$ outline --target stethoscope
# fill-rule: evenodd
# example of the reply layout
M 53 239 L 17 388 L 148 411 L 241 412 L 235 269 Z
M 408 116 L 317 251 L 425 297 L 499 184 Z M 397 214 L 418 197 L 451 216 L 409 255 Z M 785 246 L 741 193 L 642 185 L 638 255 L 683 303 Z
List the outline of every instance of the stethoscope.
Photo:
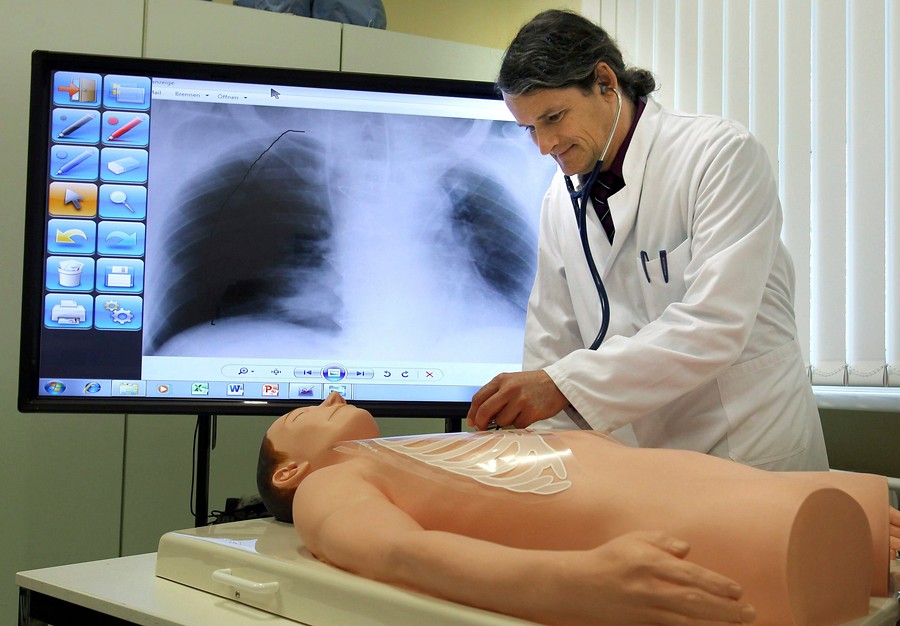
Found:
M 595 350 L 599 347 L 606 335 L 609 323 L 609 300 L 606 290 L 594 261 L 587 235 L 586 221 L 587 207 L 590 192 L 600 173 L 608 150 L 613 137 L 616 131 L 622 107 L 622 99 L 617 89 L 600 85 L 600 93 L 604 94 L 608 89 L 615 93 L 617 100 L 617 108 L 613 125 L 600 157 L 589 176 L 577 192 L 569 175 L 564 176 L 565 182 L 574 210 L 584 255 L 586 260 L 599 297 L 601 310 L 601 322 L 599 332 L 590 346 L 590 350 Z

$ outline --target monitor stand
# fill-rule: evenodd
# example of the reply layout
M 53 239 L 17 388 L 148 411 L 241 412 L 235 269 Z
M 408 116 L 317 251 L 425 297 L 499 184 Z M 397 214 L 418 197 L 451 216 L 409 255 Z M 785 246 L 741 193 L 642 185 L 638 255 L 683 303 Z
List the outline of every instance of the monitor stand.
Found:
M 209 509 L 209 484 L 211 451 L 215 446 L 214 435 L 218 416 L 211 414 L 198 414 L 195 436 L 195 477 L 194 505 L 195 527 L 202 527 L 208 525 Z

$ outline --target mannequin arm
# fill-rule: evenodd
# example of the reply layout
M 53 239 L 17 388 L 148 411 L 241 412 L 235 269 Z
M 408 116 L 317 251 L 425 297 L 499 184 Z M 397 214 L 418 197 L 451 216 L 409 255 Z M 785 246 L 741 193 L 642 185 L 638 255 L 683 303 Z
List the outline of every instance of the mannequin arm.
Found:
M 897 552 L 900 552 L 900 510 L 891 507 L 889 511 L 890 529 L 890 548 L 893 553 L 891 557 L 895 557 Z
M 349 493 L 333 480 L 306 485 L 314 476 L 309 477 L 295 506 L 296 526 L 308 549 L 320 559 L 357 574 L 464 604 L 545 623 L 618 625 L 645 623 L 664 624 L 747 623 L 753 620 L 754 609 L 737 602 L 741 592 L 737 583 L 685 560 L 688 546 L 660 533 L 632 533 L 588 551 L 555 551 L 518 549 L 447 532 L 425 530 L 370 484 Z

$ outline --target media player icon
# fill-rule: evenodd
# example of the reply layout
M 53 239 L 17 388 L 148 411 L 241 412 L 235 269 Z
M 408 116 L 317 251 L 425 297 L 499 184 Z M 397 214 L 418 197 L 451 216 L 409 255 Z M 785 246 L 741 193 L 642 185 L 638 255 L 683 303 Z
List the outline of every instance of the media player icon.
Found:
M 330 365 L 323 368 L 322 374 L 325 379 L 331 382 L 338 382 L 344 379 L 347 375 L 347 371 L 342 365 Z

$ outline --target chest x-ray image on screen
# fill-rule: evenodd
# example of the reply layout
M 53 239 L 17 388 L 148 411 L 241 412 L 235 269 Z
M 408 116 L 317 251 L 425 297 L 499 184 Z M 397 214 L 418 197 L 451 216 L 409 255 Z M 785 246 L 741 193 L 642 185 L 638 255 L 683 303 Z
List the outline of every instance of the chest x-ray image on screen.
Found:
M 523 131 L 508 122 L 363 112 L 273 108 L 161 101 L 154 110 L 153 152 L 149 181 L 178 181 L 155 192 L 148 224 L 148 249 L 157 262 L 148 270 L 147 297 L 157 304 L 145 319 L 145 355 L 299 358 L 330 354 L 334 359 L 468 361 L 490 355 L 512 363 L 521 360 L 523 314 L 535 272 L 537 195 L 549 183 L 546 163 L 537 162 L 533 173 L 522 172 L 501 154 L 537 152 Z

